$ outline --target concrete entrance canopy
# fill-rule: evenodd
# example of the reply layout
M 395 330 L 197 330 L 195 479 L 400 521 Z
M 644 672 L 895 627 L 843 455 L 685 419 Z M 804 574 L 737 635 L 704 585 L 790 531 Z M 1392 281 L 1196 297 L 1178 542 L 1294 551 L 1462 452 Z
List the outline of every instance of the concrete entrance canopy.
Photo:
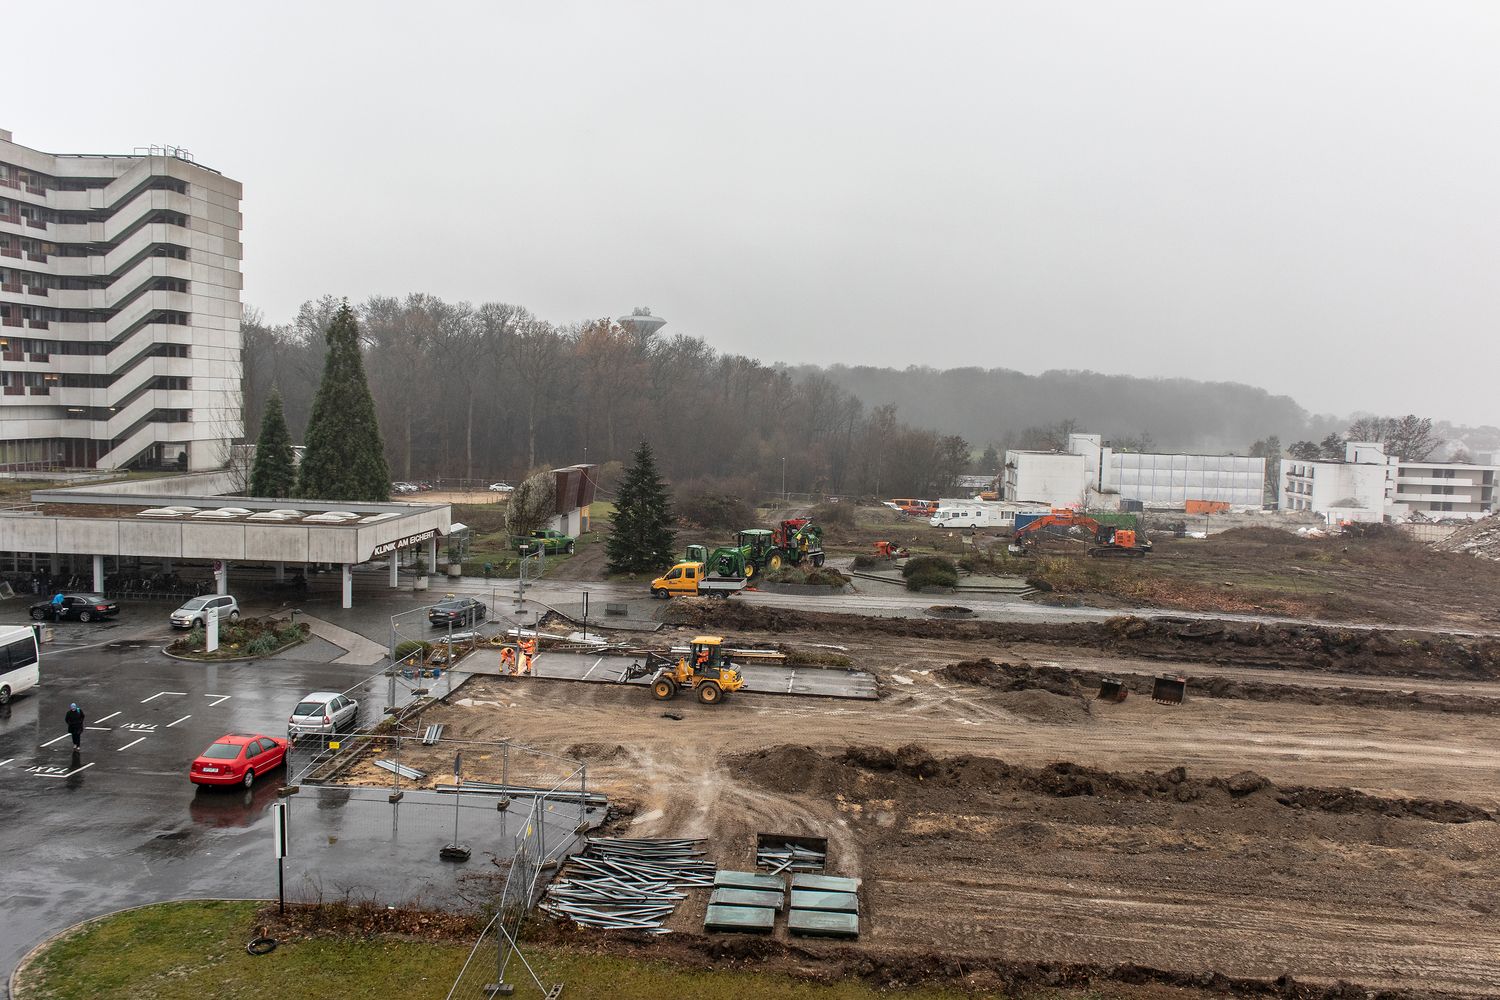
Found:
M 325 502 L 221 496 L 147 496 L 86 488 L 33 491 L 31 504 L 0 511 L 0 551 L 85 555 L 106 556 L 177 560 L 203 560 L 271 563 L 332 563 L 344 566 L 346 608 L 349 604 L 348 568 L 372 559 L 391 557 L 399 550 L 425 543 L 429 554 L 453 526 L 449 504 L 419 506 L 403 503 Z

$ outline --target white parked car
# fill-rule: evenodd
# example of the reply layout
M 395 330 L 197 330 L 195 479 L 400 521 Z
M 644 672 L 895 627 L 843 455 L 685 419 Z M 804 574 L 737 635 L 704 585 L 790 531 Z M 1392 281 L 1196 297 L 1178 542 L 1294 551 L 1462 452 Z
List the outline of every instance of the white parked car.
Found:
M 220 623 L 238 621 L 240 613 L 236 598 L 232 596 L 206 595 L 191 599 L 170 615 L 170 623 L 174 628 L 190 629 L 196 626 L 204 626 L 207 609 L 211 607 L 217 608 Z
M 513 487 L 504 482 L 497 482 L 489 485 L 488 490 L 493 492 L 502 493 L 508 493 L 513 492 Z
M 353 729 L 358 715 L 358 702 L 337 692 L 318 691 L 306 695 L 293 710 L 288 720 L 288 734 L 291 739 L 303 735 L 333 735 L 345 730 Z

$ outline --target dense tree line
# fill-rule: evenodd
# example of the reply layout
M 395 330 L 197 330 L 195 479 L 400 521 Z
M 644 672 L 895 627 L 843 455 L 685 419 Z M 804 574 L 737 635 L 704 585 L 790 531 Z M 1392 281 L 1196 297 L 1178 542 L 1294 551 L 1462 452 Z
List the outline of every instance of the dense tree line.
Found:
M 980 442 L 993 442 L 1002 453 L 1007 448 L 1048 448 L 1071 431 L 1098 433 L 1122 450 L 1230 452 L 1243 451 L 1248 435 L 1270 433 L 1287 440 L 1323 435 L 1343 425 L 1338 418 L 1311 414 L 1291 399 L 1249 385 L 1178 378 L 1148 378 L 1073 370 L 1056 370 L 1034 375 L 1006 369 L 912 367 L 904 369 L 835 366 L 797 370 L 823 377 L 869 403 L 894 403 L 906 421 Z
M 964 438 L 913 427 L 902 420 L 895 405 L 867 407 L 853 393 L 816 373 L 797 373 L 740 356 L 718 353 L 696 336 L 638 335 L 607 318 L 558 327 L 515 305 L 452 303 L 417 293 L 404 298 L 375 297 L 356 307 L 362 353 L 391 475 L 397 478 L 519 479 L 540 465 L 623 462 L 643 439 L 652 443 L 664 475 L 677 482 L 714 482 L 742 490 L 780 490 L 784 471 L 787 491 L 884 495 L 951 495 L 955 477 L 966 472 L 972 455 Z M 253 311 L 243 320 L 246 427 L 258 427 L 273 388 L 279 390 L 292 439 L 303 440 L 328 348 L 326 334 L 341 304 L 331 296 L 304 304 L 290 324 L 270 324 Z

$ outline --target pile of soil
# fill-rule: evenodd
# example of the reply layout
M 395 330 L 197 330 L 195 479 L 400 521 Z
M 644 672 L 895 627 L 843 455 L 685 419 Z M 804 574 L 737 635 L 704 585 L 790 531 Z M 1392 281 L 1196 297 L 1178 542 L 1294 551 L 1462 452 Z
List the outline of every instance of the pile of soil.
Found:
M 539 944 L 592 954 L 615 955 L 705 970 L 744 969 L 781 973 L 830 987 L 854 978 L 886 990 L 910 990 L 929 985 L 955 986 L 1008 996 L 1039 995 L 1068 997 L 1058 990 L 1084 991 L 1087 996 L 1158 998 L 1164 988 L 1183 999 L 1202 996 L 1291 1000 L 1454 1000 L 1460 995 L 1428 990 L 1377 989 L 1343 981 L 1327 984 L 1301 983 L 1288 974 L 1274 978 L 1232 977 L 1216 971 L 1193 972 L 1131 964 L 1026 961 L 954 948 L 938 952 L 909 949 L 874 952 L 867 947 L 789 942 L 751 935 L 710 935 L 678 931 L 662 936 L 590 931 L 569 923 L 548 921 L 530 927 L 531 938 Z
M 941 668 L 938 675 L 963 683 L 994 689 L 1001 692 L 996 699 L 1007 711 L 1030 720 L 1052 724 L 1073 724 L 1091 720 L 1091 703 L 1084 689 L 1069 672 L 1057 668 L 1035 667 L 1026 662 L 997 664 L 987 658 L 972 661 L 964 661 Z
M 1488 811 L 1463 802 L 1376 797 L 1348 788 L 1277 786 L 1268 779 L 1248 770 L 1228 777 L 1194 778 L 1181 766 L 1161 772 L 1112 772 L 1063 761 L 1040 768 L 1009 764 L 997 758 L 967 755 L 940 758 L 916 743 L 894 749 L 855 745 L 836 755 L 825 755 L 804 746 L 785 745 L 728 758 L 734 773 L 776 792 L 848 798 L 856 800 L 897 799 L 920 793 L 928 807 L 960 807 L 977 796 L 1038 795 L 1054 798 L 1087 797 L 1115 802 L 1148 800 L 1270 810 L 1297 809 L 1340 814 L 1357 813 L 1444 823 L 1496 821 Z M 921 782 L 918 793 L 910 785 Z
M 928 639 L 966 639 L 1092 647 L 1105 652 L 1145 659 L 1204 662 L 1282 669 L 1309 669 L 1365 675 L 1483 680 L 1500 680 L 1500 640 L 1484 637 L 1447 636 L 1420 630 L 1382 630 L 1317 625 L 1226 622 L 1168 617 L 1148 619 L 1126 616 L 1086 623 L 942 622 L 917 618 L 885 618 L 810 612 L 698 598 L 673 601 L 662 613 L 664 622 L 725 631 L 784 633 L 802 631 L 830 633 L 879 634 Z
M 1269 683 L 1215 675 L 1197 675 L 1187 674 L 1187 696 L 1271 702 L 1289 701 L 1310 705 L 1329 705 L 1454 714 L 1500 715 L 1500 699 L 1478 696 L 1436 693 L 1412 690 L 1393 690 L 1341 686 L 1337 687 Z M 1155 680 L 1151 675 L 1113 671 L 1106 676 L 1121 682 L 1125 690 L 1149 697 Z M 1074 676 L 1086 694 L 1096 690 L 1099 683 L 1106 675 L 1097 670 L 1049 668 Z

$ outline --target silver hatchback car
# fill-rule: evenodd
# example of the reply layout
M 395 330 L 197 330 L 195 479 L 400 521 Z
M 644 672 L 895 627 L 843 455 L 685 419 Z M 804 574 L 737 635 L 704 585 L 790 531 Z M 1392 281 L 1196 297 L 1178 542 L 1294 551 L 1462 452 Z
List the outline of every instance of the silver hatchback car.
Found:
M 216 608 L 221 625 L 237 621 L 241 615 L 237 601 L 233 596 L 221 595 L 206 595 L 190 599 L 179 608 L 171 613 L 170 622 L 174 628 L 187 629 L 204 626 L 208 607 Z
M 358 701 L 335 692 L 320 691 L 307 694 L 293 710 L 288 721 L 288 735 L 292 738 L 307 735 L 332 736 L 342 731 L 354 728 L 358 713 Z

